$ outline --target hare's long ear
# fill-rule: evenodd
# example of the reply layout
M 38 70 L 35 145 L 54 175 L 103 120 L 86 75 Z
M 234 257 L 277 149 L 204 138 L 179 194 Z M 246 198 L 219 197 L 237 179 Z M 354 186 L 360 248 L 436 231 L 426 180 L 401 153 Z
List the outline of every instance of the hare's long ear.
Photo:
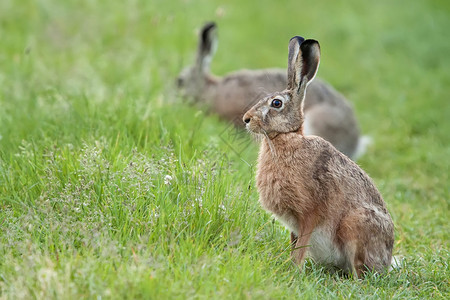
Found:
M 217 25 L 213 22 L 209 22 L 204 25 L 201 30 L 199 37 L 199 41 L 197 59 L 197 67 L 204 73 L 208 73 L 211 61 L 217 47 Z
M 289 44 L 288 67 L 288 89 L 294 90 L 298 94 L 302 92 L 310 81 L 314 79 L 319 65 L 320 57 L 320 47 L 318 41 L 310 39 L 304 40 L 302 37 L 296 36 L 290 40 Z

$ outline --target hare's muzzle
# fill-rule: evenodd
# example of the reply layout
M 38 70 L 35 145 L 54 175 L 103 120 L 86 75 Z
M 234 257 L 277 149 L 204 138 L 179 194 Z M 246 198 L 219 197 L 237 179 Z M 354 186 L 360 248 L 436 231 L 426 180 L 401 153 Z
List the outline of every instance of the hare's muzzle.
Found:
M 245 124 L 249 124 L 252 118 L 252 115 L 248 112 L 246 112 L 243 117 L 243 121 Z
M 244 114 L 243 118 L 243 122 L 245 123 L 247 130 L 248 130 L 255 133 L 260 133 L 261 127 L 260 129 L 261 123 L 260 125 L 260 120 L 257 114 L 255 114 L 255 110 L 253 109 L 251 109 Z
M 247 112 L 242 119 L 242 122 L 243 120 L 245 124 L 247 127 L 252 119 L 252 116 Z

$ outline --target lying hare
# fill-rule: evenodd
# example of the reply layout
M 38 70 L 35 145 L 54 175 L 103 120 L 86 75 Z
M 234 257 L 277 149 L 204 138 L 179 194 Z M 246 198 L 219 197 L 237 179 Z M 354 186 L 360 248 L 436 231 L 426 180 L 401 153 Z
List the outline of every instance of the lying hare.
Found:
M 291 232 L 291 240 L 295 247 L 292 253 L 294 260 L 301 265 L 308 250 L 313 259 L 320 263 L 337 267 L 358 277 L 368 270 L 381 272 L 391 265 L 394 237 L 394 226 L 381 195 L 368 175 L 355 163 L 322 138 L 317 136 L 305 136 L 303 106 L 307 86 L 315 76 L 319 65 L 320 49 L 317 41 L 294 37 L 289 44 L 287 89 L 265 97 L 244 114 L 243 119 L 249 131 L 263 136 L 258 162 L 258 167 L 256 179 L 260 197 L 259 201 L 265 209 L 273 213 Z
M 196 64 L 183 70 L 178 78 L 178 85 L 183 96 L 208 104 L 212 111 L 242 127 L 242 116 L 248 108 L 255 104 L 257 100 L 270 93 L 284 89 L 287 82 L 286 71 L 281 69 L 249 70 L 241 70 L 230 74 L 220 79 L 210 74 L 210 63 L 217 46 L 216 27 L 215 23 L 208 23 L 201 29 Z M 339 150 L 348 156 L 354 159 L 364 152 L 365 147 L 369 141 L 365 136 L 361 138 L 357 121 L 352 108 L 345 98 L 329 85 L 322 81 L 316 79 L 310 86 L 307 93 L 304 108 L 305 116 L 304 131 L 305 135 L 318 135 L 330 142 Z

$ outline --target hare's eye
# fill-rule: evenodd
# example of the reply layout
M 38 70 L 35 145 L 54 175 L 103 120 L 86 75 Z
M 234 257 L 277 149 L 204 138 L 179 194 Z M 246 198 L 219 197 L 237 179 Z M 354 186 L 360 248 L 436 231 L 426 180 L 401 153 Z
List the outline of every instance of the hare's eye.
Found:
M 281 108 L 283 104 L 283 102 L 279 99 L 274 99 L 271 104 L 272 107 L 277 108 Z
M 182 87 L 184 84 L 184 80 L 183 79 L 179 77 L 178 79 L 177 77 L 177 85 L 178 87 Z

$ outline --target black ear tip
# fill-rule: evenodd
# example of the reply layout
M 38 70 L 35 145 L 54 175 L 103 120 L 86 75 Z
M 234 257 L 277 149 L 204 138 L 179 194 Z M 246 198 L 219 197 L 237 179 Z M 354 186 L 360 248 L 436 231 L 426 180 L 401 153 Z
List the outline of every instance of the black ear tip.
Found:
M 214 38 L 214 32 L 216 28 L 216 26 L 215 22 L 207 22 L 203 27 L 200 34 L 202 43 L 204 45 L 210 45 L 208 46 L 209 48 L 212 41 Z
M 294 40 L 295 40 L 299 43 L 297 44 L 302 44 L 305 40 L 303 37 L 299 36 L 295 36 L 291 38 L 290 41 L 290 42 Z
M 205 25 L 203 27 L 202 31 L 204 32 L 208 32 L 213 29 L 217 27 L 216 23 L 213 21 L 212 21 L 205 23 Z
M 318 46 L 319 42 L 317 40 L 313 39 L 309 39 L 304 42 L 307 42 L 309 44 L 317 44 Z
M 313 39 L 309 39 L 305 40 L 301 45 L 301 48 L 302 50 L 308 48 L 314 47 L 317 46 L 317 47 L 320 51 L 320 45 L 318 41 Z

